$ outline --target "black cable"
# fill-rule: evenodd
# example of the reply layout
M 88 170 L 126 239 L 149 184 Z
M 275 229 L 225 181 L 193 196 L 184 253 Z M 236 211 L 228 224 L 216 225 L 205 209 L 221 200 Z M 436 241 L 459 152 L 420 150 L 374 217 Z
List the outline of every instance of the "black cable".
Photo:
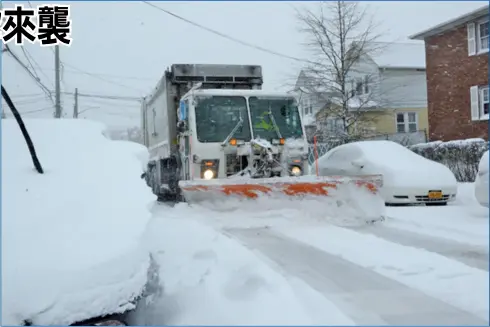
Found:
M 1 87 L 2 96 L 5 100 L 10 108 L 20 128 L 25 140 L 27 145 L 34 165 L 38 173 L 43 174 L 44 172 L 41 164 L 37 156 L 34 145 L 31 139 L 22 119 L 20 115 L 12 101 L 3 85 Z
M 79 97 L 96 98 L 114 100 L 133 101 L 141 102 L 144 99 L 141 97 L 118 96 L 107 95 L 97 94 L 90 94 L 78 93 Z M 74 95 L 74 93 L 72 92 L 61 92 L 64 94 Z
M 63 62 L 61 63 L 68 67 L 69 67 L 82 74 L 89 76 L 93 78 L 98 79 L 107 83 L 115 85 L 128 89 L 130 89 L 134 91 L 143 92 L 143 91 L 132 87 L 109 80 L 95 74 L 84 71 L 70 64 L 65 63 L 67 62 Z
M 5 45 L 8 52 L 14 59 L 18 64 L 20 64 L 29 75 L 38 85 L 48 97 L 54 105 L 54 100 L 53 100 L 51 92 L 30 70 L 17 56 L 14 52 L 13 53 L 7 43 Z
M 40 80 L 39 76 L 36 71 L 36 70 L 31 61 L 24 46 L 22 46 L 20 47 L 27 61 L 31 68 L 33 73 L 36 77 L 39 81 Z
M 236 38 L 197 23 L 185 18 L 167 10 L 153 4 L 147 1 L 141 1 L 145 4 L 163 12 L 185 22 L 199 28 L 207 31 L 211 33 L 239 44 L 258 50 L 284 58 L 300 62 L 308 63 L 312 64 L 313 62 L 307 60 L 294 57 L 277 52 L 254 44 L 244 41 L 240 40 Z
M 27 60 L 28 56 L 32 62 L 40 72 L 46 79 L 48 82 L 49 80 L 54 87 L 54 83 L 50 81 L 50 79 L 30 52 L 23 46 L 21 46 L 22 49 Z M 33 70 L 35 70 L 33 66 Z M 38 74 L 35 75 L 39 76 Z M 32 67 L 32 64 L 31 65 Z

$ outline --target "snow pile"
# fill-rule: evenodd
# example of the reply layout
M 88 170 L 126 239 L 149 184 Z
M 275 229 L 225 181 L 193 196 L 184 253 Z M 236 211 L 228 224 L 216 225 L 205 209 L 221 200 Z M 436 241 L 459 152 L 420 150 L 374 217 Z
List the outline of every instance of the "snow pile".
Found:
M 20 325 L 25 319 L 39 325 L 66 325 L 85 319 L 113 312 L 118 312 L 133 308 L 129 301 L 140 295 L 147 279 L 146 275 L 149 264 L 149 254 L 141 244 L 141 238 L 150 219 L 149 204 L 155 198 L 140 178 L 141 164 L 133 151 L 124 146 L 118 146 L 103 135 L 105 127 L 101 124 L 84 120 L 27 120 L 25 123 L 45 172 L 42 176 L 35 171 L 26 145 L 18 126 L 14 120 L 2 120 L 2 188 L 2 243 L 3 325 Z
M 478 201 L 482 206 L 489 207 L 489 151 L 486 151 L 483 155 L 479 163 L 477 175 L 475 181 L 475 188 L 474 192 L 475 196 Z
M 355 142 L 339 146 L 331 150 L 326 154 L 318 159 L 319 171 L 320 175 L 328 175 L 337 174 L 341 175 L 350 174 L 356 174 L 360 175 L 369 174 L 383 174 L 384 187 L 388 188 L 395 187 L 431 187 L 436 184 L 439 187 L 456 187 L 456 180 L 453 174 L 448 168 L 441 164 L 424 158 L 416 154 L 395 142 L 380 140 L 378 141 L 367 141 Z
M 148 148 L 141 144 L 130 141 L 120 140 L 115 140 L 117 141 L 113 141 L 112 146 L 115 147 L 117 146 L 121 148 L 121 150 L 125 150 L 129 153 L 131 153 L 140 161 L 142 169 L 142 172 L 146 171 L 150 156 L 148 149 Z
M 146 238 L 153 249 L 164 249 L 153 254 L 157 261 L 162 263 L 160 267 L 160 277 L 165 286 L 165 297 L 151 309 L 137 313 L 139 316 L 136 321 L 162 325 L 308 325 L 321 323 L 312 319 L 307 308 L 297 301 L 295 292 L 284 277 L 264 263 L 255 255 L 235 241 L 198 221 L 204 220 L 209 214 L 215 217 L 221 213 L 196 210 L 185 204 L 180 204 L 173 208 L 158 206 L 160 218 L 152 221 Z M 325 323 L 338 324 L 338 320 L 331 318 Z

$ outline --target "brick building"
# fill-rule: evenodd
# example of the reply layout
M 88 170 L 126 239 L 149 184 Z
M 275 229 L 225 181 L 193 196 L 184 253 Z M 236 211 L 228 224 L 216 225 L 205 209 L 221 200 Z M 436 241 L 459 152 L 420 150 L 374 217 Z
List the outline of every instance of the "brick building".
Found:
M 489 40 L 488 28 L 489 20 L 489 5 L 409 37 L 413 40 L 425 40 L 428 109 L 429 127 L 429 137 L 430 141 L 439 140 L 444 141 L 469 138 L 483 138 L 488 140 L 489 106 L 489 95 L 488 82 L 489 68 L 488 64 Z

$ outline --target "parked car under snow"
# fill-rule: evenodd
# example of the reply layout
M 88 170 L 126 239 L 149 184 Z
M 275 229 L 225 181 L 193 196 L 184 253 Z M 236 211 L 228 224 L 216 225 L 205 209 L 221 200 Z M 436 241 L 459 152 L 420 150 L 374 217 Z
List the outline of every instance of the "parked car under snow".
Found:
M 486 151 L 480 160 L 478 169 L 478 173 L 475 180 L 475 196 L 477 200 L 482 206 L 489 207 L 489 151 Z
M 387 204 L 409 204 L 424 203 L 428 205 L 445 205 L 449 202 L 455 200 L 457 192 L 457 182 L 453 173 L 445 165 L 423 158 L 398 143 L 380 140 L 381 141 L 367 141 L 355 142 L 339 146 L 331 150 L 318 159 L 319 175 L 347 175 L 372 174 L 382 174 L 384 179 L 381 193 Z

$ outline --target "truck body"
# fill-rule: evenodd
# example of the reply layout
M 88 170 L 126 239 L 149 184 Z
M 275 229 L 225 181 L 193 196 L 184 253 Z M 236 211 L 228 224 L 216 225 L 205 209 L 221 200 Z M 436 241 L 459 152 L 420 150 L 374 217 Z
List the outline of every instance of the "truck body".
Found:
M 209 180 L 219 180 L 239 176 L 251 178 L 265 178 L 303 175 L 307 168 L 307 142 L 296 99 L 288 93 L 271 93 L 262 90 L 263 77 L 261 67 L 254 65 L 213 65 L 173 64 L 165 73 L 151 94 L 143 100 L 141 111 L 142 125 L 144 141 L 150 152 L 150 159 L 145 176 L 147 183 L 160 198 L 180 197 L 179 181 L 185 181 L 202 179 Z

